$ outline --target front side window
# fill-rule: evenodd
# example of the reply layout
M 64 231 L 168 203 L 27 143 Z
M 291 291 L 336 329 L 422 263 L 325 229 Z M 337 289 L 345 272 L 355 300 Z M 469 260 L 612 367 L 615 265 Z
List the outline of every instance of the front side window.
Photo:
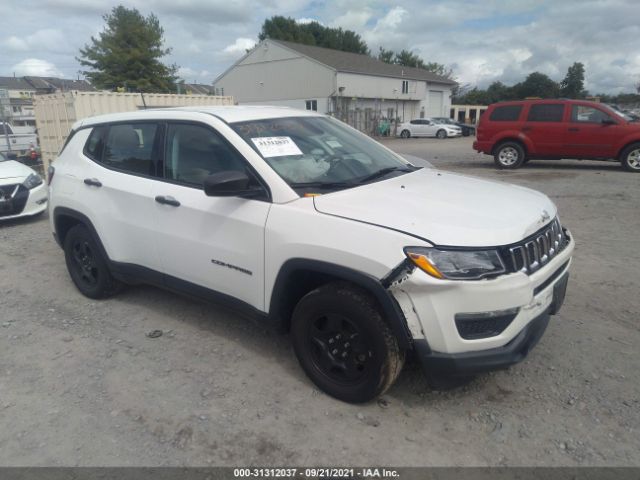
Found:
M 246 171 L 246 165 L 243 158 L 223 140 L 221 136 L 209 128 L 201 125 L 185 124 L 170 124 L 167 132 L 165 168 L 165 178 L 194 186 L 202 186 L 206 177 L 215 173 L 232 170 L 237 171 Z
M 327 190 L 345 188 L 379 179 L 393 172 L 407 172 L 416 169 L 401 158 L 367 137 L 346 127 L 336 120 L 324 117 L 288 117 L 233 123 L 232 127 L 293 189 L 318 188 Z
M 536 104 L 531 106 L 528 114 L 527 121 L 534 122 L 561 122 L 564 114 L 564 105 L 560 104 Z
M 522 109 L 522 105 L 507 105 L 496 107 L 492 112 L 490 116 L 490 121 L 517 121 L 519 118 Z
M 611 120 L 611 116 L 610 116 L 601 110 L 590 106 L 577 105 L 573 105 L 572 108 L 571 121 L 581 123 L 602 123 L 603 120 Z
M 115 124 L 110 126 L 107 133 L 102 158 L 102 163 L 110 167 L 132 173 L 147 175 L 155 175 L 155 165 L 153 161 L 153 151 L 158 125 L 154 123 L 135 123 L 133 124 Z

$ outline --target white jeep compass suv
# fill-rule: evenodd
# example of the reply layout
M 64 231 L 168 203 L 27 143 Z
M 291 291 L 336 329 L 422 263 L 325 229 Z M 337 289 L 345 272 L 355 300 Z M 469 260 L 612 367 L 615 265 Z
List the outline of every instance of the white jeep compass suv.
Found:
M 387 390 L 398 376 L 407 353 L 412 350 L 431 377 L 465 376 L 508 366 L 522 360 L 539 339 L 563 301 L 574 242 L 558 220 L 555 205 L 544 195 L 532 190 L 414 166 L 377 142 L 336 120 L 316 113 L 284 108 L 246 106 L 152 110 L 95 117 L 76 123 L 60 156 L 49 170 L 50 219 L 55 238 L 64 250 L 69 275 L 82 294 L 95 299 L 115 294 L 124 283 L 143 282 L 225 303 L 262 320 L 270 320 L 290 330 L 296 355 L 309 378 L 329 395 L 350 402 L 365 402 Z

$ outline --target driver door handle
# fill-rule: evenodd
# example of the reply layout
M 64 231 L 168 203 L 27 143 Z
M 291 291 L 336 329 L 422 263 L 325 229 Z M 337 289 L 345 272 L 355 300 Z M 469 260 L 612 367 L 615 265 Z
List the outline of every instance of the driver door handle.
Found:
M 161 204 L 166 205 L 177 207 L 181 206 L 180 202 L 173 197 L 171 196 L 155 196 L 155 201 Z

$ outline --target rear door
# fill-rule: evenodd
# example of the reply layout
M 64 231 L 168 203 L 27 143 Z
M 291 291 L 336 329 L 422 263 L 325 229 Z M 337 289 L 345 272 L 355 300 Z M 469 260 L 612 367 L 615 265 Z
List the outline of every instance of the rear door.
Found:
M 543 156 L 556 156 L 560 157 L 568 153 L 564 151 L 566 128 L 566 124 L 563 123 L 565 114 L 565 105 L 560 102 L 536 103 L 530 105 L 525 122 L 522 127 L 522 131 L 530 140 L 533 143 L 534 149 L 533 153 Z
M 614 118 L 604 109 L 593 105 L 572 104 L 569 121 L 567 125 L 566 146 L 568 156 L 578 158 L 614 158 L 616 154 L 616 143 L 624 134 L 620 120 Z
M 138 265 L 157 270 L 160 268 L 155 241 L 155 223 L 153 217 L 154 204 L 152 190 L 157 178 L 157 168 L 160 150 L 161 125 L 152 121 L 144 121 L 100 126 L 94 127 L 89 135 L 82 153 L 86 161 L 82 162 L 75 179 L 77 183 L 76 190 L 83 203 L 77 207 L 90 218 L 111 260 L 118 262 Z
M 157 242 L 168 284 L 180 282 L 179 287 L 185 287 L 183 281 L 239 299 L 259 309 L 264 309 L 264 228 L 271 204 L 268 198 L 250 199 L 235 197 L 210 197 L 205 195 L 202 184 L 208 175 L 224 171 L 242 171 L 252 175 L 245 159 L 226 139 L 209 125 L 185 122 L 177 123 L 168 122 L 164 147 L 164 180 L 156 184 L 153 192 L 154 202 L 154 215 L 157 220 Z

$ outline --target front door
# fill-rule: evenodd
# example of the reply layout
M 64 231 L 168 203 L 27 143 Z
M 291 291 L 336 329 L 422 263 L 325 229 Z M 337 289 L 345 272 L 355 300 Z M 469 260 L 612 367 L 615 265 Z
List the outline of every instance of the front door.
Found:
M 612 118 L 605 110 L 595 106 L 575 104 L 571 108 L 570 120 L 567 125 L 566 146 L 570 158 L 614 158 L 617 153 L 615 149 L 616 142 L 622 136 L 621 127 L 616 119 Z
M 264 308 L 264 228 L 271 203 L 265 200 L 230 197 L 210 197 L 205 195 L 203 188 L 204 179 L 211 174 L 227 170 L 247 171 L 247 162 L 221 135 L 207 125 L 188 123 L 168 123 L 167 128 L 164 163 L 164 181 L 157 182 L 154 191 L 156 216 L 158 227 L 157 242 L 160 256 L 169 284 L 178 279 L 237 298 L 261 310 Z

